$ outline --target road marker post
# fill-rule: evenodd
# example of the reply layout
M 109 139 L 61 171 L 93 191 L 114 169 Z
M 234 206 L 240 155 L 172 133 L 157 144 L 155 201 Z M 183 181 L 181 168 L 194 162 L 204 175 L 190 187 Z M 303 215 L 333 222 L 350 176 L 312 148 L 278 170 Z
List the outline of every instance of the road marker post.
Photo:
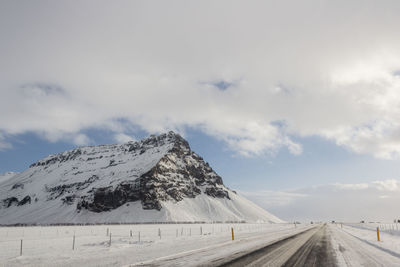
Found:
M 72 250 L 74 250 L 75 246 L 75 235 L 74 233 L 73 237 Z
M 379 227 L 377 227 L 377 241 L 380 241 L 380 234 Z
M 234 230 L 232 226 L 231 230 L 232 236 L 232 241 L 234 241 Z
M 23 243 L 23 239 L 21 239 L 20 242 L 20 256 L 22 256 L 22 251 Z

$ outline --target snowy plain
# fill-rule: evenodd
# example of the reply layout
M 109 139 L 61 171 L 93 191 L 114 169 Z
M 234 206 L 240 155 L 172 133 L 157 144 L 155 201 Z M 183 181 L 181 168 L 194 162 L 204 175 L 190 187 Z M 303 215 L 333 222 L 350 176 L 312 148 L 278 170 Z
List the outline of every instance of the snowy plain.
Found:
M 339 266 L 400 266 L 400 231 L 396 230 L 396 224 L 384 223 L 338 223 L 336 224 L 330 224 L 330 230 L 331 240 L 336 253 Z M 380 241 L 377 240 L 377 226 L 380 230 Z
M 300 232 L 312 227 L 312 225 L 276 224 L 246 224 L 146 224 L 124 225 L 50 226 L 12 227 L 0 227 L 0 260 L 1 266 L 75 266 L 79 265 L 84 266 L 134 265 L 153 261 L 157 259 L 192 254 L 191 265 L 209 261 L 217 257 L 222 257 L 269 242 Z M 235 240 L 232 241 L 231 228 L 234 229 Z M 187 266 L 191 263 L 178 261 Z M 22 256 L 20 249 L 22 239 Z M 75 245 L 72 244 L 75 236 Z
M 360 223 L 358 224 L 344 224 L 342 229 L 347 233 L 371 245 L 389 253 L 400 257 L 400 226 L 395 223 Z M 377 228 L 379 228 L 380 236 L 380 241 L 377 241 Z

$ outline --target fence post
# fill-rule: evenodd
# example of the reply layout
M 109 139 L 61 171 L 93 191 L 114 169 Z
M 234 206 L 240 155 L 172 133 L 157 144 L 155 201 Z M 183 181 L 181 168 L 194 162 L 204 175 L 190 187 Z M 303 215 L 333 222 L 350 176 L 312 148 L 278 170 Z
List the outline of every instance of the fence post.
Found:
M 20 256 L 22 256 L 23 240 L 24 239 L 21 239 L 20 244 Z
M 141 235 L 140 237 L 140 232 L 139 230 L 138 236 L 138 240 L 140 243 Z
M 380 241 L 380 236 L 379 227 L 377 227 L 377 241 Z
M 74 233 L 73 238 L 72 250 L 74 250 L 75 244 L 75 235 Z
M 130 237 L 132 237 L 132 230 L 130 230 Z
M 234 239 L 234 230 L 232 226 L 231 230 L 232 236 L 232 242 Z
M 107 228 L 106 236 L 110 235 L 109 234 L 109 228 Z
M 158 232 L 159 237 L 161 240 L 161 229 L 159 227 Z
M 110 231 L 109 238 L 109 246 L 111 246 L 111 242 L 112 234 Z

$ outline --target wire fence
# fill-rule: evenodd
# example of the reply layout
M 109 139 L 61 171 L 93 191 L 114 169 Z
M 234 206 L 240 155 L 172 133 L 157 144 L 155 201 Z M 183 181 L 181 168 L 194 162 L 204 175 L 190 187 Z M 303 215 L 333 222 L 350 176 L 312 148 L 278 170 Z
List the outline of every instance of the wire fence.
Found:
M 237 224 L 224 224 L 152 224 L 146 225 L 142 224 L 122 225 L 96 225 L 74 226 L 36 226 L 14 227 L 0 227 L 0 262 L 17 257 L 22 255 L 29 256 L 41 255 L 79 251 L 89 252 L 94 251 L 100 252 L 103 250 L 105 252 L 111 248 L 125 248 L 128 246 L 144 246 L 159 242 L 178 240 L 195 240 L 201 238 L 220 237 L 224 240 L 230 240 L 232 228 L 234 230 L 236 239 L 253 234 L 281 231 L 297 227 L 292 224 L 245 224 L 241 223 Z
M 381 233 L 384 233 L 392 235 L 399 235 L 400 237 L 400 227 L 399 223 L 383 223 L 373 222 L 369 222 L 367 223 L 343 223 L 343 226 L 347 226 L 360 229 L 368 230 L 376 232 L 378 227 Z

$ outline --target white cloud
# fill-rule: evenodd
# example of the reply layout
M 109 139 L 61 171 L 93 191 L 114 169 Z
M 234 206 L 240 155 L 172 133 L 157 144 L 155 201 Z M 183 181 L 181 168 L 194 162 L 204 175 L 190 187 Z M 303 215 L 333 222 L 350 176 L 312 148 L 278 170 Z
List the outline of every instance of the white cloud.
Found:
M 337 183 L 339 184 L 334 184 L 335 188 L 336 187 L 340 190 L 364 190 L 369 188 L 369 185 L 365 183 L 359 184 L 341 184 Z
M 9 143 L 5 141 L 5 137 L 0 133 L 0 151 L 6 150 L 12 148 L 12 145 Z
M 291 204 L 299 198 L 303 198 L 309 196 L 306 194 L 290 192 L 268 191 L 250 192 L 246 192 L 240 191 L 239 193 L 246 197 L 250 199 L 267 209 L 271 208 L 272 207 L 276 208 L 277 207 L 289 205 Z
M 400 181 L 395 179 L 382 180 L 369 183 L 357 184 L 337 184 L 308 187 L 284 192 L 273 192 L 267 191 L 242 193 L 248 198 L 279 217 L 288 221 L 299 220 L 307 221 L 312 220 L 316 221 L 321 220 L 329 221 L 334 220 L 340 221 L 343 220 L 356 222 L 361 220 L 372 221 L 390 221 L 399 217 L 398 208 L 398 204 L 400 201 Z
M 119 133 L 114 135 L 114 140 L 119 143 L 125 143 L 131 141 L 136 141 L 136 139 L 135 138 L 130 136 L 123 133 Z
M 400 1 L 353 1 L 252 2 L 230 1 L 173 2 L 123 1 L 117 6 L 104 1 L 74 4 L 68 1 L 2 2 L 0 8 L 2 42 L 0 44 L 0 115 L 0 131 L 9 134 L 35 132 L 53 141 L 62 139 L 84 143 L 89 141 L 78 134 L 89 128 L 110 128 L 117 133 L 124 130 L 120 120 L 152 133 L 189 126 L 200 129 L 226 142 L 231 149 L 245 156 L 273 153 L 284 147 L 294 154 L 301 154 L 302 146 L 292 137 L 321 136 L 357 152 L 387 159 L 399 157 L 400 150 L 400 75 L 400 37 L 398 33 Z M 220 90 L 216 84 L 229 85 Z M 275 121 L 285 122 L 284 128 Z M 71 133 L 79 137 L 70 138 Z
M 90 144 L 91 142 L 90 138 L 87 135 L 83 134 L 78 134 L 74 136 L 72 140 L 73 140 L 73 143 L 79 146 L 82 146 Z
M 391 180 L 376 181 L 372 184 L 379 190 L 384 191 L 391 191 L 393 192 L 398 191 L 396 192 L 400 191 L 400 181 L 393 179 L 389 179 Z

